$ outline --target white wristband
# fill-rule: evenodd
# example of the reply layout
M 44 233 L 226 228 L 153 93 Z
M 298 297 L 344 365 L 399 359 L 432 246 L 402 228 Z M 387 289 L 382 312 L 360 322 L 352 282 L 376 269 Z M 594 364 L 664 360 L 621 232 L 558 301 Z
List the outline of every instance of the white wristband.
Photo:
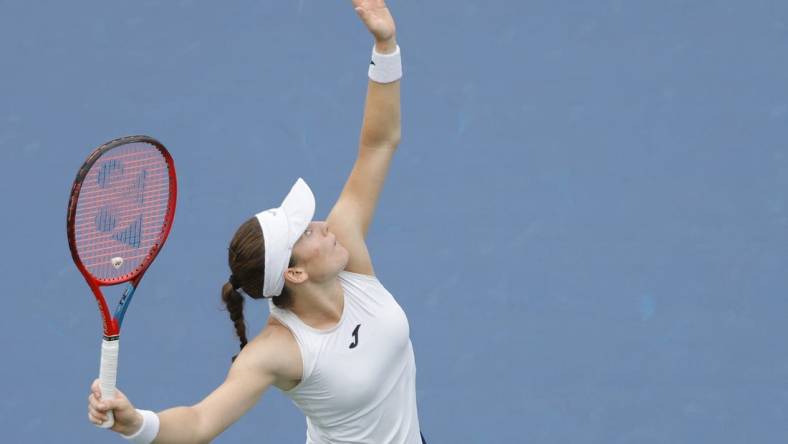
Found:
M 158 433 L 159 429 L 159 418 L 155 412 L 146 410 L 136 409 L 142 415 L 143 423 L 138 431 L 131 435 L 120 434 L 125 438 L 135 444 L 149 444 L 154 440 Z
M 390 83 L 399 80 L 402 76 L 402 71 L 400 47 L 397 45 L 396 49 L 393 53 L 387 54 L 381 54 L 376 51 L 374 46 L 368 73 L 370 79 L 378 83 Z

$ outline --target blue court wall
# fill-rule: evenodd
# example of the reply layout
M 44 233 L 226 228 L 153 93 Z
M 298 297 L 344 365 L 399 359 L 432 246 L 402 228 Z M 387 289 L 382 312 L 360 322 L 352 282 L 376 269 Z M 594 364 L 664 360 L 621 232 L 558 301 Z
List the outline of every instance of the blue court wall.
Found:
M 788 355 L 785 348 L 788 268 L 788 3 L 776 1 L 431 1 L 391 1 L 403 57 L 402 103 L 403 133 L 368 239 L 377 274 L 407 312 L 418 366 L 417 396 L 422 429 L 429 443 L 784 443 L 788 438 Z M 91 148 L 120 135 L 146 133 L 161 139 L 173 152 L 181 190 L 174 227 L 167 244 L 142 283 L 123 326 L 118 386 L 140 407 L 155 410 L 198 402 L 222 382 L 239 345 L 218 293 L 227 278 L 226 246 L 236 227 L 258 210 L 277 205 L 297 176 L 305 177 L 317 194 L 317 219 L 325 218 L 353 164 L 360 130 L 372 40 L 347 2 L 53 1 L 0 0 L 0 140 L 4 308 L 0 331 L 2 349 L 0 423 L 6 443 L 121 443 L 123 439 L 89 424 L 86 415 L 88 387 L 99 371 L 100 319 L 92 295 L 72 263 L 65 238 L 66 201 L 75 172 Z M 296 408 L 275 389 L 215 443 L 304 443 L 305 422 Z M 258 333 L 268 313 L 264 303 L 246 304 L 248 331 Z

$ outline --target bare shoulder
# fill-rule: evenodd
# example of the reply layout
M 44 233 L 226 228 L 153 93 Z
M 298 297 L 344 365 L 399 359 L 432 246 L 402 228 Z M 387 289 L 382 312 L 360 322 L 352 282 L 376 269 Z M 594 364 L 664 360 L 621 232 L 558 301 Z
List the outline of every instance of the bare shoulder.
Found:
M 271 371 L 275 377 L 274 385 L 282 390 L 287 390 L 297 385 L 301 378 L 303 366 L 299 346 L 290 330 L 273 316 L 269 316 L 268 321 L 264 329 L 243 348 L 242 354 L 248 354 L 251 361 L 255 361 Z

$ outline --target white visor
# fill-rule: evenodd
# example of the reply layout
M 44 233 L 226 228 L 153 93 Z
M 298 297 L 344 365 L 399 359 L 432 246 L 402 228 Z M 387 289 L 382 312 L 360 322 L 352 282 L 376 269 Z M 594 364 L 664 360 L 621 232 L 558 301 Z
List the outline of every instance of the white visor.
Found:
M 265 263 L 263 289 L 263 297 L 273 297 L 281 294 L 285 282 L 284 275 L 288 267 L 294 245 L 301 236 L 313 218 L 315 207 L 315 198 L 310 188 L 303 179 L 299 178 L 283 201 L 280 207 L 266 210 L 256 214 L 263 232 L 265 247 Z

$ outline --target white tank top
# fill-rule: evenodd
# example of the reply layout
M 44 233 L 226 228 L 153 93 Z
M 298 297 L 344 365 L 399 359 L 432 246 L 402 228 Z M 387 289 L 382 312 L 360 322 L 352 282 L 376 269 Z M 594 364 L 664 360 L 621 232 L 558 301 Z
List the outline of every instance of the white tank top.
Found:
M 344 291 L 344 306 L 341 318 L 337 325 L 327 330 L 319 330 L 306 325 L 293 312 L 276 307 L 269 299 L 269 307 L 272 315 L 291 330 L 300 348 L 303 364 L 302 380 L 296 387 L 284 392 L 305 415 L 307 427 L 306 444 L 421 444 L 415 389 L 416 368 L 406 315 L 390 293 L 385 289 L 376 277 L 344 271 L 338 275 Z

